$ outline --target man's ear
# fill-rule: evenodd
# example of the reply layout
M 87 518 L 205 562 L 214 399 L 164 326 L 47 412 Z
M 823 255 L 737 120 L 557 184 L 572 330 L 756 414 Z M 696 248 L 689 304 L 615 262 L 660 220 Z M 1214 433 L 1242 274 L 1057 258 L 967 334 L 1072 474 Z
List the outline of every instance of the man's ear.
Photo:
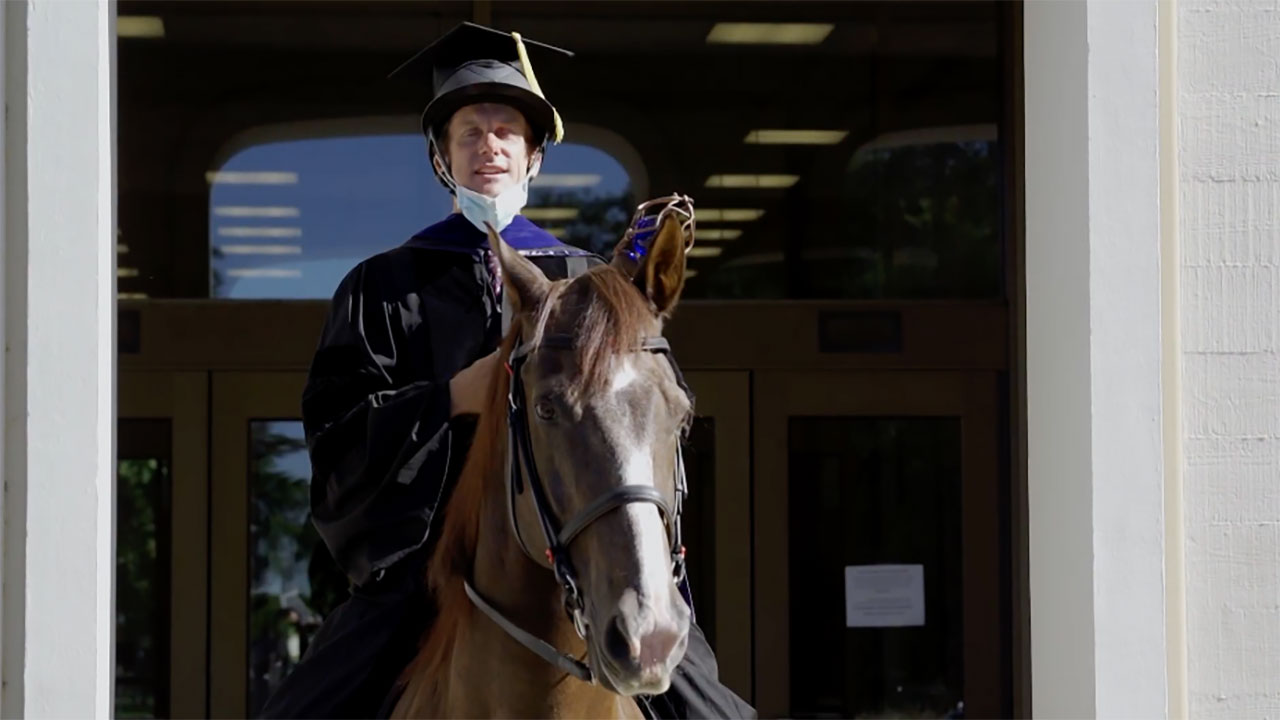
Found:
M 530 164 L 527 177 L 531 180 L 537 176 L 541 169 L 543 158 L 543 151 L 539 148 L 533 152 L 530 160 Z
M 491 225 L 487 224 L 490 246 L 498 260 L 504 284 L 513 308 L 517 314 L 528 312 L 539 306 L 547 296 L 552 283 L 537 266 L 508 245 Z
M 438 143 L 434 143 L 429 149 L 430 161 L 438 177 L 451 177 L 451 171 L 444 158 L 442 149 L 439 147 Z

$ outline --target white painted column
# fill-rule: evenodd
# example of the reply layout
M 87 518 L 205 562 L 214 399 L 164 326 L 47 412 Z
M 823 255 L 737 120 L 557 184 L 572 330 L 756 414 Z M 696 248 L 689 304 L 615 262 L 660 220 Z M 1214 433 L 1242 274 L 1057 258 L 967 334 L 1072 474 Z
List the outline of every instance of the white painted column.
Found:
M 114 532 L 115 225 L 114 193 L 114 3 L 87 0 L 33 1 L 3 3 L 6 124 L 4 130 L 4 409 L 3 464 L 5 489 L 0 637 L 3 644 L 3 686 L 0 717 L 108 717 L 112 715 Z
M 1027 409 L 1030 597 L 1033 713 L 1035 717 L 1163 718 L 1167 711 L 1165 630 L 1162 427 L 1157 1 L 1042 0 L 1024 5 Z

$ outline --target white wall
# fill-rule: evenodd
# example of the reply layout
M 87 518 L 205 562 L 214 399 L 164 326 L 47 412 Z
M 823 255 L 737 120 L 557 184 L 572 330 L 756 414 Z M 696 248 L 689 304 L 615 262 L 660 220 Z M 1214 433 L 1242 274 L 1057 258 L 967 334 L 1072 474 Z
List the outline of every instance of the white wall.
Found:
M 1280 5 L 1272 1 L 1213 2 L 1178 0 L 1178 83 L 1183 364 L 1184 469 L 1189 697 L 1191 718 L 1276 717 L 1280 712 Z

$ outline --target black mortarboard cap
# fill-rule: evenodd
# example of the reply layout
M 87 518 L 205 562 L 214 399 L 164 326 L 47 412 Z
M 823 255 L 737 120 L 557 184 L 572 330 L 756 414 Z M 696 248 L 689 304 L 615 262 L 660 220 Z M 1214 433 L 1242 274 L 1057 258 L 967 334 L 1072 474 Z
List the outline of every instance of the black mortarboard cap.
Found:
M 422 116 L 422 131 L 437 137 L 455 111 L 466 105 L 484 102 L 499 102 L 518 108 L 541 138 L 559 142 L 563 135 L 562 123 L 555 109 L 542 93 L 533 71 L 531 57 L 549 57 L 555 54 L 572 57 L 573 53 L 550 45 L 522 39 L 518 33 L 507 33 L 464 21 L 393 71 L 389 77 L 404 77 L 431 89 L 432 97 Z

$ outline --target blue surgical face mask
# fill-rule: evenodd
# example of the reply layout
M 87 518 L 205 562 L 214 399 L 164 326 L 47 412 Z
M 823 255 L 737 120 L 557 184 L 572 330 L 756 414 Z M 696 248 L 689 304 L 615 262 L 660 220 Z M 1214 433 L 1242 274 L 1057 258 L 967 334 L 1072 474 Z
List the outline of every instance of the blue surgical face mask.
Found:
M 530 178 L 526 176 L 524 180 L 502 192 L 496 197 L 492 198 L 456 184 L 454 188 L 460 212 L 475 226 L 482 232 L 487 233 L 486 221 L 500 232 L 509 226 L 527 203 Z
M 432 138 L 428 142 L 429 149 L 438 164 L 437 169 L 441 177 L 454 192 L 461 214 L 478 229 L 483 233 L 487 233 L 486 222 L 500 232 L 510 225 L 528 202 L 528 191 L 531 180 L 537 174 L 541 163 L 535 162 L 521 182 L 505 190 L 496 197 L 492 198 L 469 189 L 457 183 Z

